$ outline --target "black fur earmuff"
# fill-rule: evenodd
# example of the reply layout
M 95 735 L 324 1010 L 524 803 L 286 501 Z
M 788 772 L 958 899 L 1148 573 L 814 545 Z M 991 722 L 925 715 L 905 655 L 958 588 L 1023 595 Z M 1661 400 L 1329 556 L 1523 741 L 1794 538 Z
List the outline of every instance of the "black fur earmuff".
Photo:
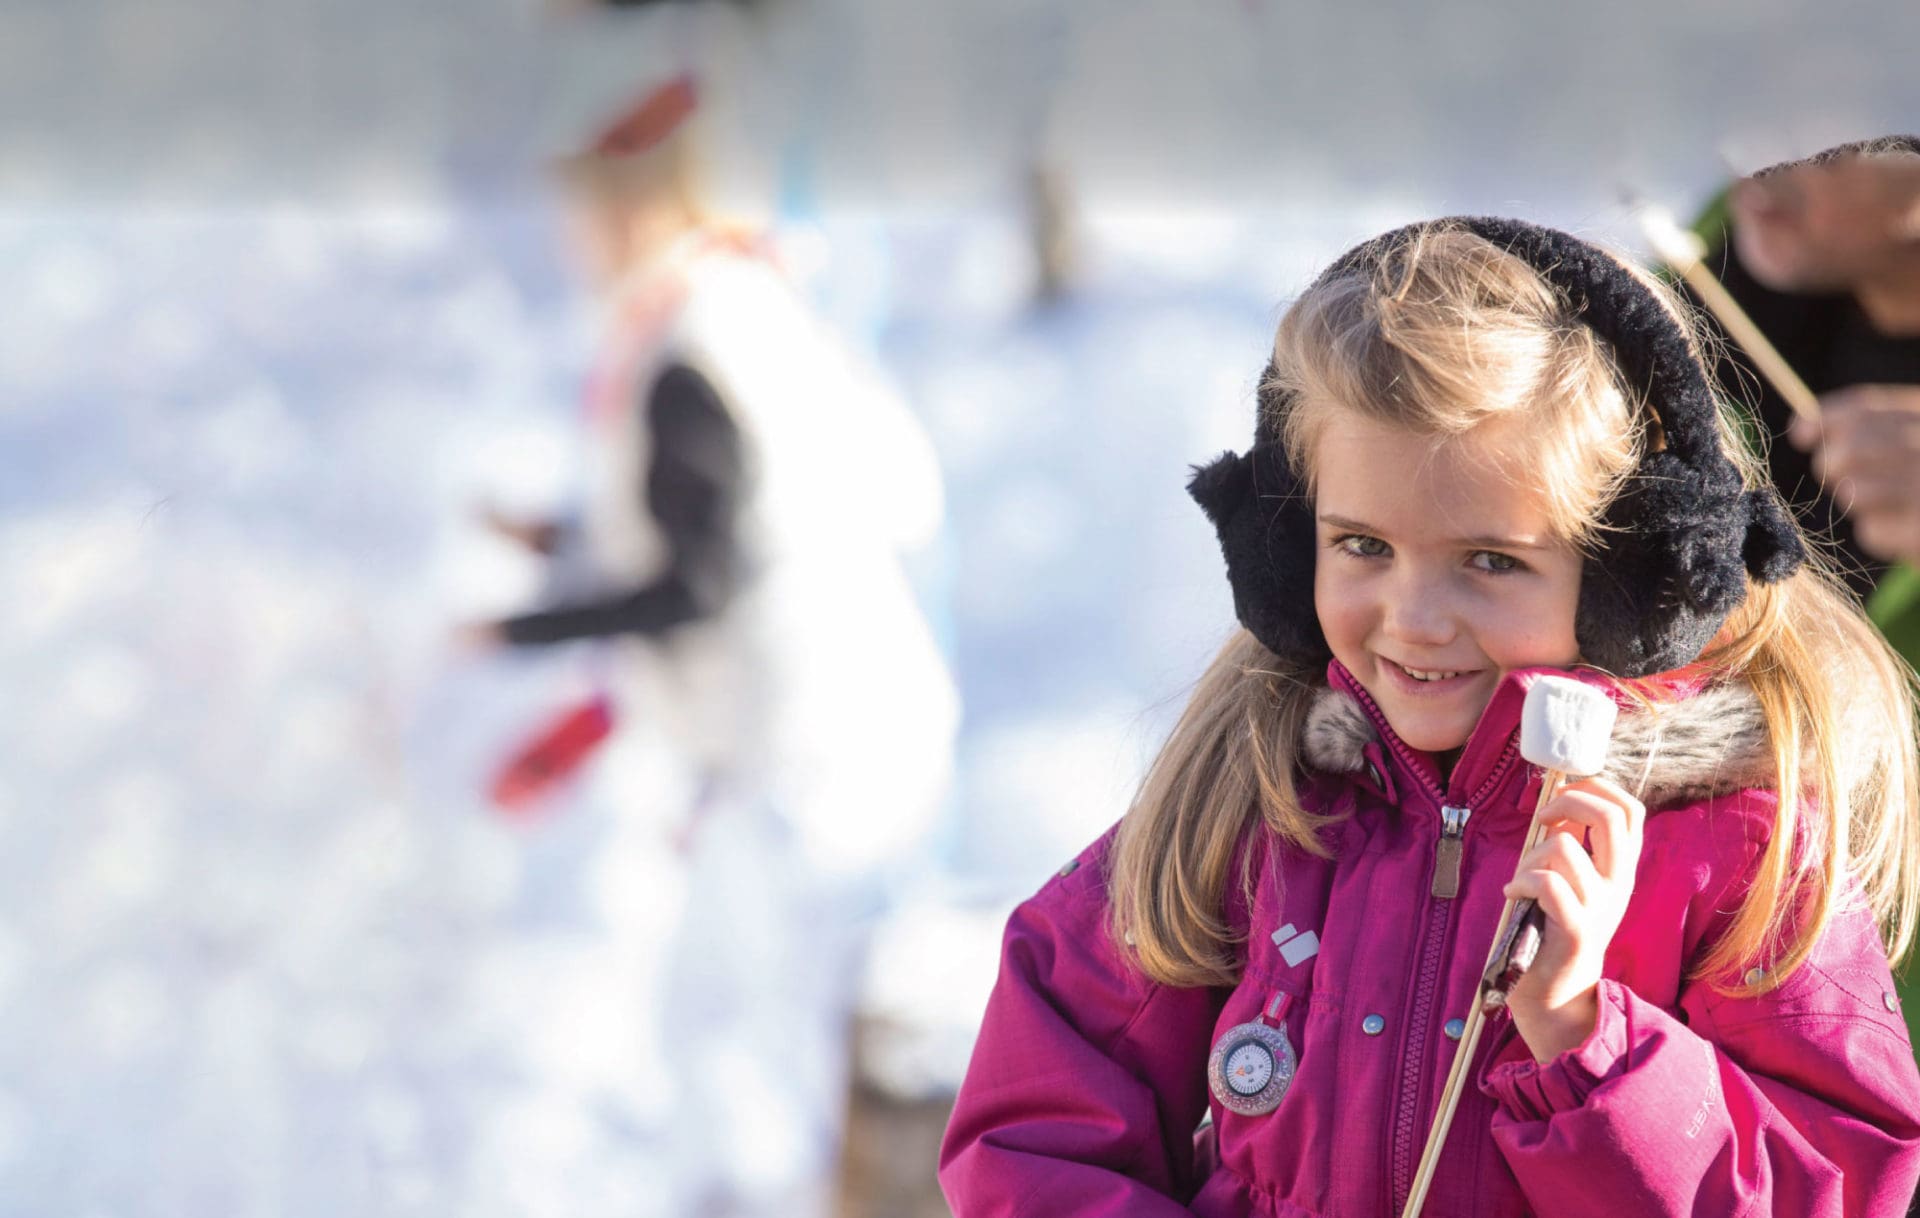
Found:
M 1568 301 L 1572 312 L 1612 347 L 1623 382 L 1644 392 L 1660 422 L 1666 447 L 1647 453 L 1605 513 L 1597 551 L 1584 562 L 1575 629 L 1584 660 L 1619 676 L 1637 677 L 1681 667 L 1698 657 L 1726 617 L 1745 597 L 1747 578 L 1773 583 L 1791 575 L 1807 557 L 1799 533 L 1774 489 L 1745 490 L 1738 470 L 1718 447 L 1713 386 L 1680 326 L 1659 299 L 1614 257 L 1567 234 L 1509 218 L 1454 217 L 1393 230 L 1348 252 L 1322 275 L 1319 283 L 1380 263 L 1423 232 L 1462 228 L 1521 258 Z M 1316 533 L 1312 500 L 1291 471 L 1280 446 L 1280 423 L 1288 402 L 1262 388 L 1253 449 L 1243 456 L 1230 452 L 1194 472 L 1188 489 L 1216 526 L 1240 622 L 1281 659 L 1301 666 L 1323 666 L 1331 656 L 1312 604 Z

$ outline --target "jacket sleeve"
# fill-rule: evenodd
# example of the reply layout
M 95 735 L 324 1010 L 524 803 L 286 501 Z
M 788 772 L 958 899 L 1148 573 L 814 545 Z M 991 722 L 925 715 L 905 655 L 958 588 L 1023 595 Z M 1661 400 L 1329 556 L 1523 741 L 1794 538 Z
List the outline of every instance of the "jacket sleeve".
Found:
M 1212 1030 L 1229 990 L 1162 986 L 1147 980 L 1115 950 L 1107 933 L 1106 863 L 1111 831 L 1013 913 L 1005 933 L 1001 969 L 940 1153 L 940 1183 L 957 1218 L 1039 1214 L 1083 1218 L 1122 1214 L 1135 1218 L 1187 1214 L 1184 1202 L 1197 1187 L 1194 1132 L 1208 1104 L 1205 1072 Z
M 736 521 L 747 475 L 742 441 L 726 407 L 705 377 L 688 365 L 671 363 L 649 387 L 645 400 L 650 460 L 639 507 L 658 528 L 668 551 L 668 568 L 647 584 L 616 591 L 595 601 L 558 606 L 508 619 L 500 624 L 508 642 L 522 647 L 617 634 L 657 635 L 718 613 L 733 596 L 740 560 Z
M 1498 1147 L 1540 1215 L 1904 1215 L 1920 1172 L 1920 1079 L 1881 942 L 1869 911 L 1856 907 L 1836 915 L 1807 961 L 1777 989 L 1753 997 L 1723 995 L 1701 980 L 1682 989 L 1677 1011 L 1651 1003 L 1617 980 L 1601 981 L 1597 1027 L 1585 1042 L 1546 1063 L 1508 1062 L 1490 1069 L 1482 1086 L 1499 1104 L 1492 1128 Z

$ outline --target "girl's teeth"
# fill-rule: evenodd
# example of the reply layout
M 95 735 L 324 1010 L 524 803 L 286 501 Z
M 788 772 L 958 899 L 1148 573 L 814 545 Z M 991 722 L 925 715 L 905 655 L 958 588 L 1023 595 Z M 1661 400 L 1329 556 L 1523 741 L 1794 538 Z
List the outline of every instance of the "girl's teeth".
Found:
M 1460 674 L 1457 672 L 1430 672 L 1402 667 L 1410 676 L 1417 680 L 1428 682 L 1448 679 Z

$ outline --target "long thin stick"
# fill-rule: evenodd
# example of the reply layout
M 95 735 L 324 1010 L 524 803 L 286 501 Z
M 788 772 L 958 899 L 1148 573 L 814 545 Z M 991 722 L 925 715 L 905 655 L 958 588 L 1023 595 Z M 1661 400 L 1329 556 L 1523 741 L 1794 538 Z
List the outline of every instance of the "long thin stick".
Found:
M 1401 1218 L 1416 1218 L 1429 1190 L 1460 1095 L 1464 1089 L 1465 1077 L 1485 1024 L 1481 986 L 1477 986 L 1461 1039 L 1458 1043 L 1441 1099 L 1441 1104 L 1430 1133 Z M 1550 772 L 1544 777 L 1528 838 L 1522 852 L 1522 858 L 1544 837 L 1545 827 L 1539 816 L 1566 778 L 1558 772 Z M 1505 901 L 1497 927 L 1505 929 L 1518 901 L 1509 896 Z M 1504 936 L 1497 933 L 1481 975 L 1491 968 Z
M 1817 398 L 1705 265 L 1699 239 L 1681 229 L 1663 210 L 1644 206 L 1639 209 L 1640 226 L 1659 257 L 1680 274 L 1750 357 L 1759 371 L 1798 416 L 1816 422 L 1820 414 Z

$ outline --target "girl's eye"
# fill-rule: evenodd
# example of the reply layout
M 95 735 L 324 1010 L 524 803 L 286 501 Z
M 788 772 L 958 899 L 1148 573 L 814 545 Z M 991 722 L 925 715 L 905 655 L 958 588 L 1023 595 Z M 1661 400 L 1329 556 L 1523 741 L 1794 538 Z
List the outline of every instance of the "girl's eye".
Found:
M 1332 546 L 1352 556 L 1368 558 L 1381 557 L 1389 553 L 1389 548 L 1386 543 L 1377 538 L 1363 535 L 1347 535 L 1335 539 Z
M 1478 569 L 1492 573 L 1508 573 L 1525 569 L 1523 564 L 1512 556 L 1494 551 L 1476 551 L 1471 557 L 1472 564 Z

